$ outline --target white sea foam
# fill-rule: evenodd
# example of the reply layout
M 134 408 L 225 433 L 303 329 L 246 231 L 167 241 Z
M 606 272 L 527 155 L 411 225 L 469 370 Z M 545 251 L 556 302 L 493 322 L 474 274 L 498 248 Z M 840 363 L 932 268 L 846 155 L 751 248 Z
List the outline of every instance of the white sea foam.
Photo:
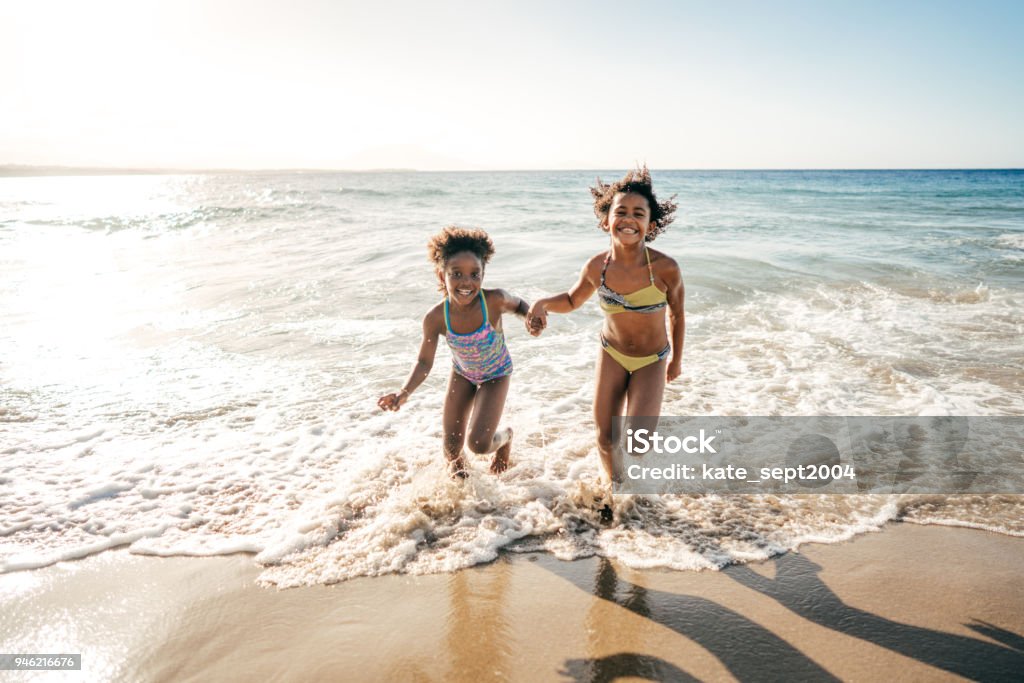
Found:
M 1015 233 L 1012 233 L 1000 235 L 996 240 L 1001 246 L 1019 250 L 1024 250 L 1024 232 L 1019 232 Z

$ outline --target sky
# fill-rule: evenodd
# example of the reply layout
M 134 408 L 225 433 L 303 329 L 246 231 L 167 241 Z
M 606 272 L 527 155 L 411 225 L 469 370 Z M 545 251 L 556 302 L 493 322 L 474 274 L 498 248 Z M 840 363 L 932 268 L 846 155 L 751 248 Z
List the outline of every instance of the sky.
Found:
M 0 2 L 0 164 L 168 168 L 620 169 L 644 161 L 654 168 L 1024 168 L 1024 2 L 895 2 L 633 2 L 397 2 L 393 0 L 138 0 Z

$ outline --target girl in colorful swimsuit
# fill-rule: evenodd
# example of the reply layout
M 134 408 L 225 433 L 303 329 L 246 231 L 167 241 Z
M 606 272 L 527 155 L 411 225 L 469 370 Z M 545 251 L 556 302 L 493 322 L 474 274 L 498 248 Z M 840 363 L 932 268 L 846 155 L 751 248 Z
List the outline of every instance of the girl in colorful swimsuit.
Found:
M 647 246 L 673 221 L 676 204 L 670 200 L 659 203 L 654 194 L 650 174 L 646 167 L 629 172 L 621 181 L 609 184 L 599 181 L 591 190 L 600 228 L 610 234 L 610 249 L 594 256 L 583 266 L 579 279 L 568 291 L 537 300 L 529 310 L 526 322 L 528 331 L 536 337 L 546 328 L 548 312 L 567 313 L 577 309 L 596 291 L 599 305 L 606 317 L 600 340 L 593 407 L 598 449 L 604 471 L 613 482 L 622 481 L 622 464 L 613 458 L 612 427 L 613 417 L 659 416 L 666 381 L 672 381 L 680 375 L 685 326 L 683 305 L 684 289 L 679 266 L 672 258 Z M 666 329 L 666 308 L 669 315 Z
M 464 444 L 477 454 L 494 453 L 490 468 L 491 473 L 499 473 L 508 468 L 512 438 L 512 428 L 497 429 L 508 391 L 512 364 L 502 331 L 501 316 L 506 312 L 525 316 L 529 306 L 524 300 L 501 289 L 482 289 L 482 282 L 486 265 L 494 252 L 493 242 L 484 231 L 448 226 L 428 241 L 428 254 L 435 267 L 444 300 L 429 310 L 423 320 L 423 335 L 418 359 L 402 389 L 379 398 L 378 405 L 383 410 L 398 411 L 431 371 L 439 337 L 443 336 L 451 350 L 453 364 L 443 411 L 443 447 L 452 475 L 462 478 L 468 475 L 462 453 Z

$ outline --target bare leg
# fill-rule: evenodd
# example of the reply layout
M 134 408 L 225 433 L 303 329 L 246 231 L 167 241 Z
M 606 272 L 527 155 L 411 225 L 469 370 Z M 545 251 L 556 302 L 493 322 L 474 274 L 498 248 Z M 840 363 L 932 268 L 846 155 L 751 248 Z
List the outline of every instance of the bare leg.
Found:
M 615 466 L 612 437 L 612 418 L 622 415 L 630 379 L 629 373 L 603 350 L 599 347 L 596 369 L 596 384 L 593 408 L 594 419 L 597 432 L 597 444 L 603 469 L 612 481 L 621 481 L 621 471 Z
M 466 470 L 462 452 L 467 423 L 475 394 L 477 390 L 476 386 L 452 370 L 450 377 L 443 410 L 443 452 L 453 476 L 461 478 L 468 476 Z
M 666 377 L 665 378 L 667 360 L 662 360 L 635 371 L 630 378 L 627 393 L 626 415 L 630 417 L 629 426 L 635 429 L 645 428 L 652 431 L 656 429 L 663 399 Z
M 495 453 L 490 469 L 492 473 L 499 473 L 507 468 L 511 448 L 512 430 L 508 428 L 499 430 L 498 426 L 510 385 L 510 375 L 483 383 L 477 391 L 473 404 L 473 409 L 468 446 L 475 453 Z

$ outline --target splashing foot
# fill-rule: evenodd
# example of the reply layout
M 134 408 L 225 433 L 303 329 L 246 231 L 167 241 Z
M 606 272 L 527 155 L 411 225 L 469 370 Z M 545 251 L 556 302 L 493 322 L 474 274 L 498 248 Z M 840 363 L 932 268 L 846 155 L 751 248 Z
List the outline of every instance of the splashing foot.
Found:
M 469 477 L 469 473 L 466 467 L 462 454 L 448 461 L 448 466 L 449 476 L 454 480 L 463 480 Z
M 513 433 L 512 428 L 508 427 L 505 429 L 506 435 L 503 445 L 496 450 L 490 466 L 490 472 L 494 474 L 499 474 L 507 470 L 509 463 Z

